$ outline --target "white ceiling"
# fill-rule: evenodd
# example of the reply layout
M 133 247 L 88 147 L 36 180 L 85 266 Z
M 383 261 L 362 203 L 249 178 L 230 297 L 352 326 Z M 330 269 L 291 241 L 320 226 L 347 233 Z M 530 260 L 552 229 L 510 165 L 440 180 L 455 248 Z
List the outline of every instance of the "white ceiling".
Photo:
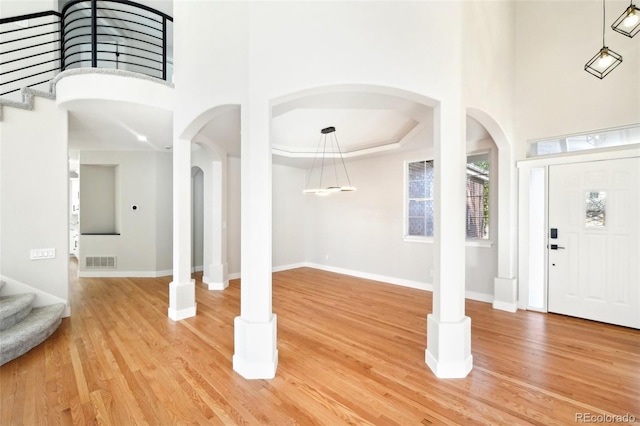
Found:
M 74 101 L 72 109 L 69 113 L 69 148 L 75 150 L 122 150 L 129 151 L 152 150 L 163 150 L 172 148 L 172 127 L 173 115 L 171 111 L 124 102 L 100 100 L 89 100 L 85 101 Z M 138 139 L 143 136 L 147 138 L 146 142 Z
M 272 109 L 271 136 L 274 163 L 298 167 L 310 167 L 316 154 L 321 135 L 320 130 L 331 125 L 337 129 L 335 133 L 345 160 L 349 160 L 430 147 L 433 142 L 433 111 L 431 107 L 402 97 L 387 93 L 373 93 L 352 88 L 339 88 L 297 97 L 276 103 Z M 74 102 L 69 113 L 69 146 L 72 151 L 91 150 L 169 150 L 173 144 L 172 112 L 146 106 L 120 102 L 87 100 Z M 233 157 L 240 157 L 240 110 L 237 108 L 219 116 L 204 126 L 193 141 L 216 144 Z M 467 119 L 467 140 L 478 140 L 488 138 L 487 132 L 475 120 Z M 173 15 L 173 0 L 138 0 L 138 2 L 157 9 L 169 15 Z
M 274 106 L 271 126 L 274 163 L 298 167 L 311 167 L 321 136 L 320 129 L 334 125 L 339 144 L 346 160 L 362 158 L 430 147 L 432 143 L 433 127 L 432 108 L 393 96 L 365 93 L 332 93 L 305 97 Z M 163 151 L 171 148 L 173 143 L 172 112 L 151 107 L 122 102 L 90 100 L 74 103 L 69 115 L 69 148 L 73 150 L 128 150 L 132 151 L 149 150 Z M 233 157 L 240 157 L 240 112 L 238 107 L 219 116 L 201 129 L 193 141 L 216 144 Z M 480 140 L 489 137 L 485 129 L 473 119 L 467 118 L 467 140 Z M 141 141 L 138 137 L 145 137 L 147 141 Z

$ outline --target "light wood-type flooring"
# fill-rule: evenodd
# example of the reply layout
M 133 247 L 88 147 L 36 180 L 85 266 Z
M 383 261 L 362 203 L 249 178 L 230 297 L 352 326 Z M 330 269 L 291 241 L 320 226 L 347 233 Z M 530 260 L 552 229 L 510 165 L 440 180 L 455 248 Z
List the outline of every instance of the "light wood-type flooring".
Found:
M 473 371 L 464 379 L 437 380 L 423 360 L 426 343 L 426 316 L 431 310 L 431 293 L 305 268 L 273 274 L 273 308 L 278 317 L 279 366 L 274 380 L 246 380 L 232 370 L 233 340 L 233 318 L 239 315 L 239 280 L 233 280 L 226 291 L 207 291 L 197 279 L 197 317 L 173 323 L 167 316 L 169 277 L 156 279 L 71 279 L 70 291 L 72 315 L 49 340 L 22 357 L 0 367 L 0 425 L 94 424 L 117 425 L 235 424 L 256 425 L 325 425 L 360 424 L 382 425 L 479 424 L 504 425 L 569 425 L 581 419 L 610 420 L 615 416 L 633 416 L 640 424 L 640 331 L 556 315 L 521 311 L 514 314 L 493 310 L 490 304 L 467 301 L 467 314 L 472 320 Z

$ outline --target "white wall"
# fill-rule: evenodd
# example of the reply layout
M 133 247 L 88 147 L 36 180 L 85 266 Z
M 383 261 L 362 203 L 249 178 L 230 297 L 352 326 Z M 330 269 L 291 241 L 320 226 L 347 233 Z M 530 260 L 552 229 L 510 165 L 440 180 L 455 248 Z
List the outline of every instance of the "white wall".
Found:
M 461 8 L 453 2 L 255 2 L 238 5 L 225 2 L 199 3 L 179 2 L 174 5 L 176 16 L 176 91 L 180 110 L 175 122 L 178 130 L 203 111 L 217 104 L 239 102 L 243 104 L 243 138 L 266 140 L 269 101 L 303 90 L 335 84 L 367 84 L 391 87 L 438 100 L 459 102 L 464 81 L 465 96 L 475 108 L 491 107 L 491 114 L 499 121 L 511 114 L 512 101 L 513 43 L 504 30 L 511 31 L 512 23 L 497 25 L 501 19 L 512 20 L 513 7 L 493 4 L 473 7 L 495 20 L 496 26 L 488 33 L 478 22 L 474 27 L 484 32 L 462 32 Z M 353 162 L 354 173 L 361 171 L 368 181 L 375 181 L 389 193 L 388 198 L 395 197 L 400 210 L 394 211 L 373 191 L 365 186 L 355 194 L 340 194 L 341 200 L 306 200 L 304 209 L 308 224 L 302 231 L 306 261 L 427 283 L 433 245 L 402 242 L 402 158 L 395 169 L 382 168 L 378 174 L 371 176 L 365 162 Z M 494 249 L 468 248 L 472 265 L 487 265 L 492 276 L 470 271 L 474 291 L 492 294 L 490 281 L 496 276 Z M 235 238 L 231 223 L 233 204 L 233 173 L 238 172 L 237 164 L 229 164 L 229 272 L 237 272 Z M 273 198 L 273 265 L 282 264 L 277 219 L 276 193 Z M 213 15 L 214 22 L 202 23 L 193 18 L 204 13 Z M 197 57 L 199 43 L 214 54 L 204 58 Z M 461 73 L 463 62 L 482 73 Z M 188 28 L 181 28 L 179 22 L 191 17 L 194 24 Z M 278 189 L 278 170 L 273 168 L 273 189 Z M 508 66 L 486 68 L 499 60 L 506 61 Z M 461 50 L 463 39 L 474 43 L 472 48 Z M 188 81 L 181 75 L 180 66 L 189 69 Z M 223 63 L 211 58 L 222 56 L 230 60 Z M 369 162 L 386 165 L 381 158 Z M 310 227 L 308 220 L 320 225 Z
M 241 204 L 240 200 L 241 196 L 240 187 L 240 175 L 241 171 L 240 158 L 228 157 L 227 200 L 228 211 L 227 222 L 227 258 L 229 277 L 231 279 L 239 277 L 241 269 L 241 251 L 240 242 L 241 238 L 240 213 Z
M 81 172 L 80 177 L 80 225 L 84 220 L 83 205 L 82 166 L 90 164 L 117 165 L 119 170 L 119 209 L 116 213 L 120 220 L 119 235 L 80 235 L 80 257 L 79 268 L 81 276 L 157 276 L 170 274 L 171 264 L 171 225 L 170 216 L 165 213 L 171 210 L 172 191 L 171 183 L 171 154 L 162 152 L 132 152 L 82 151 L 80 155 Z M 116 270 L 100 269 L 89 269 L 84 266 L 86 256 L 117 256 L 117 266 Z M 137 210 L 132 210 L 133 205 L 137 206 Z
M 640 50 L 637 36 L 632 39 L 616 33 L 609 28 L 611 24 L 630 3 L 625 1 L 611 0 L 606 2 L 607 19 L 606 42 L 609 48 L 624 56 L 622 64 L 601 80 L 584 71 L 584 64 L 602 48 L 602 2 L 595 0 L 580 2 L 579 19 L 576 19 L 576 3 L 572 1 L 518 1 L 516 9 L 516 34 L 517 52 L 515 92 L 516 100 L 517 148 L 517 159 L 526 157 L 526 142 L 530 140 L 584 132 L 631 124 L 640 122 Z
M 306 175 L 304 169 L 274 165 L 273 170 L 273 268 L 277 268 L 297 266 L 309 260 L 306 234 L 309 227 L 314 224 L 308 218 L 308 199 L 302 192 L 304 188 Z M 238 278 L 241 269 L 240 252 L 240 159 L 228 157 L 228 226 L 227 230 L 228 240 L 228 265 L 230 278 Z
M 68 300 L 69 208 L 68 199 L 67 112 L 58 110 L 54 102 L 37 97 L 33 111 L 4 107 L 4 121 L 0 122 L 0 201 L 0 275 L 43 291 L 65 301 Z M 30 249 L 52 248 L 56 250 L 56 258 L 43 260 L 30 260 Z M 37 117 L 38 125 L 32 125 Z
M 272 259 L 274 268 L 290 265 L 302 264 L 306 259 L 305 252 L 305 235 L 304 231 L 308 223 L 305 217 L 305 207 L 306 197 L 302 192 L 305 182 L 305 171 L 297 168 L 273 165 L 273 211 L 272 218 L 273 224 Z
M 351 193 L 339 193 L 324 197 L 307 194 L 306 243 L 306 261 L 324 268 L 341 270 L 357 274 L 392 278 L 391 282 L 402 283 L 419 288 L 430 289 L 433 282 L 430 272 L 433 268 L 433 242 L 404 241 L 404 170 L 406 161 L 416 161 L 433 158 L 433 152 L 427 149 L 401 154 L 388 155 L 360 161 L 352 161 L 347 164 L 351 181 L 358 191 Z M 482 300 L 491 300 L 493 293 L 493 281 L 497 273 L 497 249 L 495 245 L 488 247 L 467 246 L 466 251 L 466 290 L 481 295 Z M 494 205 L 491 213 L 498 213 Z
M 155 154 L 156 161 L 155 174 L 155 191 L 157 195 L 155 199 L 155 256 L 156 260 L 155 271 L 170 271 L 173 267 L 173 259 L 172 255 L 173 243 L 173 237 L 172 233 L 173 219 L 172 201 L 173 195 L 172 187 L 173 171 L 172 157 L 170 153 L 161 152 Z
M 52 10 L 54 11 L 58 11 L 58 0 L 31 0 L 27 1 L 23 0 L 2 0 L 0 3 L 0 18 L 5 18 L 34 13 Z
M 516 29 L 514 25 L 516 2 L 502 1 L 465 1 L 464 14 L 463 93 L 466 106 L 481 109 L 498 121 L 510 139 L 512 135 L 513 103 L 513 87 L 515 80 L 515 38 L 513 34 Z
M 337 193 L 326 197 L 308 196 L 307 201 L 315 212 L 314 222 L 307 225 L 311 230 L 310 240 L 314 243 L 307 258 L 312 263 L 423 283 L 431 282 L 429 272 L 433 267 L 433 244 L 403 241 L 404 167 L 404 160 L 416 161 L 434 157 L 431 151 L 421 151 L 402 155 L 393 155 L 364 160 L 348 162 L 347 166 L 352 184 L 357 188 L 357 192 Z
M 83 219 L 80 225 L 80 233 L 109 233 L 113 234 L 118 232 L 116 216 L 116 188 L 120 187 L 118 176 L 118 167 L 113 165 L 103 165 L 89 164 L 91 165 L 80 165 L 80 173 L 83 177 L 80 181 L 80 192 L 82 196 Z

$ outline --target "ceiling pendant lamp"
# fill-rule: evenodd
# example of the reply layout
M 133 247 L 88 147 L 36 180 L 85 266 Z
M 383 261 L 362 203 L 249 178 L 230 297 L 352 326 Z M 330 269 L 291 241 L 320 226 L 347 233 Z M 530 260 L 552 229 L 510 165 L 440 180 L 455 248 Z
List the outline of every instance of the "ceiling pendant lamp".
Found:
M 607 75 L 622 62 L 622 56 L 605 46 L 605 1 L 603 0 L 603 28 L 602 32 L 603 36 L 603 46 L 596 55 L 589 60 L 584 69 L 591 74 L 601 79 Z
M 633 0 L 631 0 L 630 6 L 620 15 L 612 25 L 613 30 L 626 36 L 631 38 L 635 36 L 640 30 L 640 8 L 639 8 L 633 4 Z
M 336 192 L 347 192 L 357 190 L 351 184 L 350 180 L 340 147 L 335 132 L 335 127 L 328 127 L 321 130 L 321 135 L 316 153 L 304 193 L 306 194 L 327 195 Z M 319 177 L 312 179 L 316 168 L 316 161 L 321 161 L 318 170 Z M 312 186 L 312 180 L 318 185 Z

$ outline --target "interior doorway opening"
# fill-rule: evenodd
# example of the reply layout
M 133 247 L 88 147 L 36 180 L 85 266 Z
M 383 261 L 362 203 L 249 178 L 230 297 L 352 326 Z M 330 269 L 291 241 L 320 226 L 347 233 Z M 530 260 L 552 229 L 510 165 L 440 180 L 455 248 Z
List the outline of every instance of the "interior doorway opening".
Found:
M 203 170 L 199 167 L 195 166 L 191 168 L 192 192 L 192 245 L 192 273 L 197 272 L 202 272 L 204 268 L 204 175 Z

